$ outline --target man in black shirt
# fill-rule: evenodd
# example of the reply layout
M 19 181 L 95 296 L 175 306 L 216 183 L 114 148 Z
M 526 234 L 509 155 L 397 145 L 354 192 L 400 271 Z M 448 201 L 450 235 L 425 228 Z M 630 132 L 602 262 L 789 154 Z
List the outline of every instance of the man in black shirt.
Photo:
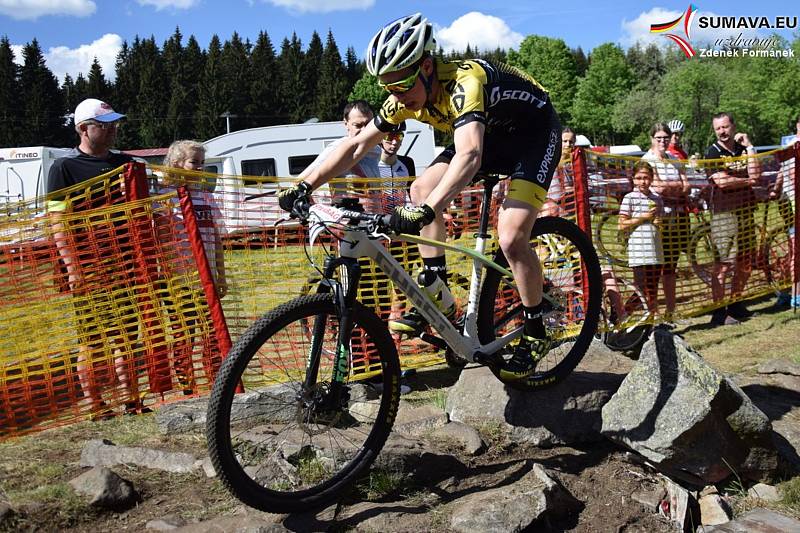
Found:
M 713 302 L 718 302 L 724 299 L 725 278 L 733 265 L 733 275 L 730 298 L 734 302 L 727 306 L 717 309 L 712 316 L 711 323 L 717 325 L 734 324 L 752 315 L 738 299 L 743 291 L 752 269 L 752 263 L 756 249 L 756 242 L 754 216 L 755 199 L 752 187 L 760 180 L 760 164 L 755 157 L 741 158 L 757 153 L 746 133 L 737 133 L 734 118 L 728 113 L 720 113 L 714 116 L 712 123 L 717 140 L 706 150 L 705 159 L 722 159 L 719 165 L 707 169 L 711 186 L 711 237 L 716 249 L 711 280 Z
M 103 180 L 91 180 L 132 161 L 130 156 L 109 150 L 115 141 L 119 122 L 125 115 L 117 113 L 106 103 L 96 99 L 86 99 L 76 107 L 74 116 L 75 128 L 80 140 L 79 145 L 66 156 L 55 161 L 49 172 L 47 185 L 48 197 L 47 206 L 60 259 L 66 268 L 70 287 L 74 300 L 79 337 L 78 375 L 84 397 L 90 400 L 93 416 L 100 418 L 112 415 L 102 400 L 94 367 L 95 362 L 110 359 L 113 350 L 115 374 L 125 391 L 128 411 L 140 408 L 132 365 L 125 361 L 125 353 L 132 352 L 137 328 L 136 297 L 131 273 L 133 261 L 126 226 L 122 221 L 90 217 L 66 220 L 65 215 L 95 209 L 125 201 L 120 177 L 114 174 Z

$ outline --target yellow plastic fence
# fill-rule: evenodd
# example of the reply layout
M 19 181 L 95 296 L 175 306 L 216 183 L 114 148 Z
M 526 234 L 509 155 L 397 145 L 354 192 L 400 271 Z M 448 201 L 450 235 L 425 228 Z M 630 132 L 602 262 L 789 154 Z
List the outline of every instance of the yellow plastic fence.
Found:
M 43 210 L 43 198 L 1 206 L 0 228 L 0 439 L 90 417 L 102 417 L 207 391 L 226 349 L 255 319 L 282 302 L 313 291 L 319 278 L 305 252 L 320 266 L 324 257 L 318 244 L 307 250 L 305 229 L 285 218 L 276 201 L 279 178 L 217 175 L 135 166 L 100 176 L 61 193 L 70 207 L 59 219 Z M 652 220 L 621 226 L 620 219 L 639 217 L 640 201 L 634 201 L 632 180 L 638 159 L 577 150 L 571 162 L 559 168 L 542 213 L 575 219 L 591 236 L 603 260 L 609 327 L 625 327 L 632 322 L 699 315 L 734 300 L 746 299 L 790 287 L 793 260 L 789 230 L 797 226 L 793 205 L 797 147 L 791 147 L 749 159 L 652 163 L 657 178 L 652 187 L 659 191 Z M 391 202 L 407 201 L 408 181 L 397 181 L 387 188 L 370 179 L 343 179 L 315 193 L 316 202 L 344 195 L 358 198 L 368 211 L 388 210 Z M 446 214 L 449 241 L 471 247 L 478 224 L 482 187 L 479 183 L 461 192 Z M 404 312 L 406 304 L 382 274 L 366 263 L 358 297 L 385 318 Z M 398 343 L 404 368 L 440 363 L 443 353 L 414 340 Z M 462 305 L 466 299 L 472 260 L 447 251 L 451 289 Z M 392 243 L 393 252 L 414 273 L 420 264 L 415 245 Z M 508 181 L 501 181 L 493 193 L 492 228 Z M 723 171 L 746 184 L 722 190 Z M 367 365 L 354 365 L 354 372 L 370 371 Z M 686 187 L 663 184 L 686 179 Z M 657 240 L 656 252 L 643 235 Z M 66 270 L 65 259 L 77 268 Z

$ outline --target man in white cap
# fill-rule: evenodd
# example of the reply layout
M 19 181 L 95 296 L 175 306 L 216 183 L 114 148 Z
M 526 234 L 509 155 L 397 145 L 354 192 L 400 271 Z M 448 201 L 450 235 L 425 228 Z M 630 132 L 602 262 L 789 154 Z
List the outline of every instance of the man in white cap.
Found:
M 126 116 L 115 112 L 107 103 L 90 97 L 76 107 L 74 115 L 75 128 L 80 140 L 79 145 L 64 157 L 56 160 L 49 171 L 47 186 L 48 196 L 47 208 L 53 224 L 54 239 L 61 261 L 66 268 L 70 290 L 74 298 L 79 347 L 77 369 L 83 395 L 90 401 L 90 410 L 95 419 L 114 415 L 103 402 L 93 362 L 110 360 L 113 351 L 115 373 L 124 390 L 123 396 L 128 413 L 142 408 L 137 394 L 133 365 L 125 361 L 125 354 L 133 351 L 138 321 L 132 271 L 133 256 L 126 221 L 95 222 L 75 216 L 66 224 L 63 215 L 100 208 L 125 201 L 119 178 L 115 176 L 98 182 L 87 189 L 59 192 L 118 168 L 132 160 L 131 156 L 110 150 L 116 138 L 119 121 Z M 122 318 L 117 313 L 124 310 Z

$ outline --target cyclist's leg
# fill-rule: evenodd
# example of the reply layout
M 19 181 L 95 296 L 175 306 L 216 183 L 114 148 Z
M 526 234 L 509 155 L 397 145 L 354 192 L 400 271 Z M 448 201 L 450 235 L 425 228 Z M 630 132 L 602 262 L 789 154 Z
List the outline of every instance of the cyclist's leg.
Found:
M 539 359 L 549 351 L 550 345 L 542 318 L 542 286 L 543 282 L 540 262 L 529 241 L 536 218 L 545 200 L 547 191 L 560 157 L 561 126 L 553 112 L 550 127 L 536 137 L 529 139 L 530 143 L 524 150 L 519 150 L 508 194 L 501 208 L 498 219 L 498 234 L 499 244 L 508 261 L 523 304 L 524 322 L 523 334 L 511 359 L 505 363 L 500 371 L 501 379 L 522 379 L 532 374 Z
M 450 147 L 437 157 L 421 176 L 415 179 L 411 185 L 410 194 L 412 203 L 416 205 L 424 203 L 431 192 L 441 180 L 449 165 L 449 161 L 455 153 L 454 147 Z M 444 248 L 419 244 L 419 251 L 423 265 L 420 282 L 424 286 L 428 286 L 434 283 L 437 276 L 445 283 L 443 291 L 447 291 L 446 285 L 447 280 Z M 409 309 L 403 316 L 389 321 L 389 329 L 394 332 L 414 336 L 419 335 L 426 326 L 426 322 L 420 313 L 415 309 Z M 423 227 L 420 233 L 424 237 L 440 241 L 444 241 L 446 237 L 446 228 L 442 212 L 438 212 L 433 222 Z M 450 294 L 440 294 L 442 311 L 454 318 L 457 313 Z

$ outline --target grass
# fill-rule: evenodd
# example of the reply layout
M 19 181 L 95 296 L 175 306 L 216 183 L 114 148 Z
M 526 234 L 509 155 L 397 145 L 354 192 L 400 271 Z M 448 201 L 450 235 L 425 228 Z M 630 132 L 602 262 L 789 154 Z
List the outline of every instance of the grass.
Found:
M 800 345 L 797 341 L 800 336 L 800 313 L 796 313 L 789 309 L 776 309 L 773 304 L 775 298 L 770 296 L 748 303 L 748 308 L 758 314 L 754 317 L 738 325 L 714 327 L 709 325 L 710 315 L 704 315 L 679 322 L 676 332 L 684 337 L 703 357 L 718 369 L 728 373 L 753 373 L 761 363 L 774 359 L 786 359 L 800 364 Z

